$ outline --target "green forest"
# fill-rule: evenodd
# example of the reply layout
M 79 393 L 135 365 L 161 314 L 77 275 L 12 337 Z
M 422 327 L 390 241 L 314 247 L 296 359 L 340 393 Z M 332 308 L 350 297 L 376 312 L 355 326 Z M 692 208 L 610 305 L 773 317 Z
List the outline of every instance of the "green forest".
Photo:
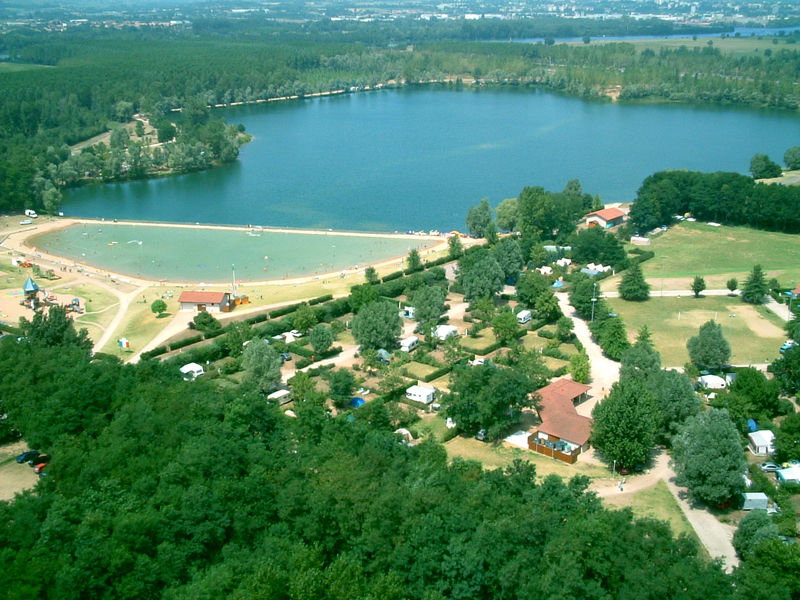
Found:
M 109 181 L 196 170 L 236 159 L 242 138 L 233 126 L 215 120 L 208 106 L 341 90 L 354 92 L 379 85 L 412 85 L 436 81 L 455 86 L 474 79 L 481 85 L 512 86 L 547 89 L 587 98 L 602 98 L 609 87 L 620 86 L 621 101 L 654 100 L 763 106 L 797 111 L 800 95 L 796 85 L 800 64 L 795 36 L 784 36 L 773 50 L 751 55 L 726 54 L 713 46 L 639 51 L 631 43 L 581 44 L 525 44 L 464 41 L 485 38 L 483 34 L 442 35 L 439 42 L 416 38 L 412 27 L 403 36 L 385 26 L 357 27 L 353 33 L 320 24 L 275 30 L 273 25 L 230 26 L 223 24 L 197 25 L 191 32 L 129 31 L 53 33 L 17 32 L 3 35 L 0 45 L 18 69 L 0 69 L 0 210 L 10 211 L 31 208 L 51 213 L 58 209 L 64 187 L 95 181 Z M 150 144 L 118 134 L 113 143 L 97 145 L 72 153 L 69 146 L 129 122 L 134 114 L 145 114 L 158 132 Z
M 272 598 L 276 599 L 529 598 L 790 598 L 793 568 L 800 556 L 777 540 L 765 544 L 732 577 L 700 555 L 696 542 L 684 536 L 674 539 L 667 523 L 633 517 L 629 510 L 607 510 L 588 488 L 587 478 L 536 477 L 535 467 L 521 460 L 504 470 L 484 470 L 477 461 L 449 460 L 443 447 L 431 439 L 410 447 L 395 433 L 396 414 L 380 401 L 331 417 L 320 394 L 309 387 L 295 404 L 296 419 L 287 417 L 252 385 L 222 390 L 211 381 L 183 382 L 174 364 L 148 360 L 128 366 L 108 357 L 91 355 L 85 333 L 77 333 L 62 310 L 24 324 L 24 338 L 7 337 L 0 344 L 0 393 L 9 417 L 33 446 L 47 449 L 53 459 L 36 489 L 0 506 L 0 586 L 6 598 Z

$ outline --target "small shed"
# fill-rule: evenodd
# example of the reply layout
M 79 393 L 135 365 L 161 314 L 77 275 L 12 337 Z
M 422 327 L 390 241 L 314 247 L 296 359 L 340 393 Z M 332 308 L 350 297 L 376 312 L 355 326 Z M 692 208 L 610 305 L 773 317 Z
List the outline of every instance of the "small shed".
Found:
M 760 430 L 748 434 L 748 443 L 750 451 L 757 456 L 768 456 L 774 452 L 774 433 L 769 430 Z
M 769 501 L 767 495 L 761 492 L 755 493 L 743 493 L 743 503 L 742 510 L 748 511 L 751 510 L 767 510 Z
M 623 223 L 626 213 L 618 208 L 613 207 L 611 208 L 607 208 L 592 212 L 585 216 L 587 227 L 595 227 L 610 228 Z
M 180 310 L 195 310 L 198 312 L 205 311 L 210 313 L 229 312 L 232 307 L 230 300 L 230 295 L 226 292 L 196 291 L 183 291 L 179 297 Z
M 204 370 L 202 366 L 196 363 L 188 363 L 180 368 L 180 372 L 183 376 L 183 379 L 189 381 L 193 381 L 195 378 L 204 373 Z

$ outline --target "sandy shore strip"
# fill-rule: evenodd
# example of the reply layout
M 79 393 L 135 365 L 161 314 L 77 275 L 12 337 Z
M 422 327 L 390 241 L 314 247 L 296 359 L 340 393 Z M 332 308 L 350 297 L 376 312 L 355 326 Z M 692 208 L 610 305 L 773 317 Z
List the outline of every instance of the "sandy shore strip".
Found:
M 121 225 L 132 225 L 148 227 L 178 228 L 235 231 L 257 231 L 267 233 L 300 234 L 330 236 L 367 237 L 389 239 L 413 239 L 431 242 L 431 246 L 423 249 L 420 255 L 430 255 L 444 250 L 447 246 L 447 239 L 441 236 L 400 233 L 356 232 L 325 230 L 281 228 L 271 227 L 151 222 L 145 221 L 114 221 L 94 219 L 58 218 L 56 219 L 38 221 L 34 224 L 9 231 L 0 243 L 2 247 L 40 263 L 44 261 L 51 263 L 55 269 L 68 268 L 76 268 L 101 277 L 116 279 L 139 286 L 196 286 L 200 281 L 155 280 L 138 277 L 98 267 L 91 264 L 44 252 L 30 245 L 29 239 L 34 236 L 81 224 L 108 226 Z M 370 264 L 359 265 L 359 269 L 347 269 L 300 277 L 241 281 L 245 285 L 296 285 L 321 279 L 328 279 L 338 277 L 344 272 L 350 274 L 364 271 L 368 265 L 378 269 L 395 265 L 407 255 L 403 254 Z M 216 287 L 229 288 L 230 282 L 217 282 L 215 283 L 204 283 L 204 287 L 212 288 Z

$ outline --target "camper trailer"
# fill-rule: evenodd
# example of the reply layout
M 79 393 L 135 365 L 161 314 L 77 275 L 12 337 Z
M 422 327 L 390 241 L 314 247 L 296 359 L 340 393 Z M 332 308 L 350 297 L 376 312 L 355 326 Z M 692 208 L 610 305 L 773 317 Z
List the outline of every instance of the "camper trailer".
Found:
M 416 336 L 410 336 L 401 340 L 400 341 L 400 350 L 406 352 L 410 352 L 419 346 L 419 338 Z
M 25 216 L 33 218 L 37 218 L 38 217 L 37 213 L 33 210 L 29 209 L 26 209 L 24 212 Z
M 413 385 L 406 390 L 406 397 L 407 399 L 426 404 L 431 404 L 435 398 L 436 389 L 428 386 Z
M 522 310 L 516 315 L 518 323 L 525 324 L 532 320 L 532 314 L 530 310 Z

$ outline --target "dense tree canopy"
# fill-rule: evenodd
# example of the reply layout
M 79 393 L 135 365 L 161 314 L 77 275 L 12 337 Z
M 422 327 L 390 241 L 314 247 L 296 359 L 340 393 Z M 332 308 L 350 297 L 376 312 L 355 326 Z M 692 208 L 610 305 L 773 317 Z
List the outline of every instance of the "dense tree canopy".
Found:
M 741 474 L 745 472 L 746 465 L 739 432 L 724 409 L 712 408 L 686 420 L 673 440 L 673 461 L 679 484 L 687 486 L 692 497 L 709 504 L 722 504 L 744 491 L 744 481 Z
M 700 327 L 699 334 L 689 339 L 687 345 L 690 358 L 693 364 L 702 369 L 709 368 L 718 369 L 723 365 L 728 363 L 731 353 L 730 343 L 724 338 L 721 325 L 711 319 Z
M 385 301 L 377 301 L 366 304 L 352 320 L 352 331 L 355 339 L 363 349 L 372 348 L 391 348 L 394 344 L 402 329 L 401 320 L 396 307 L 393 303 Z

